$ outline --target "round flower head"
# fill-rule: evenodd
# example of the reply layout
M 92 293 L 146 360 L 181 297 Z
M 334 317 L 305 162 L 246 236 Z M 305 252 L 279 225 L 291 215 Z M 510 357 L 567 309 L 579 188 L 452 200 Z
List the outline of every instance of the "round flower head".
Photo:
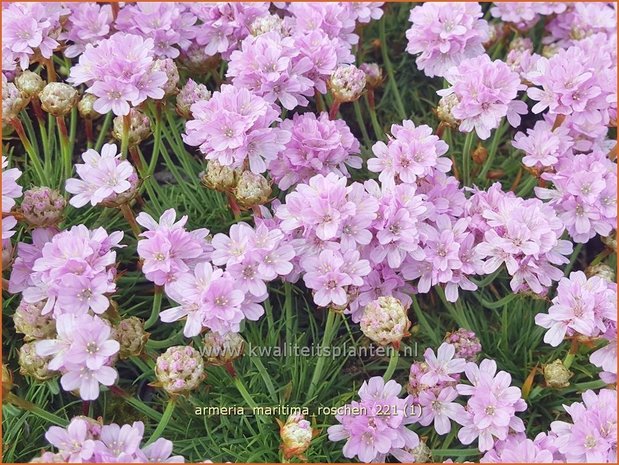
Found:
M 281 447 L 285 459 L 289 459 L 293 457 L 298 457 L 302 458 L 304 453 L 309 447 L 314 436 L 314 432 L 309 421 L 305 420 L 303 415 L 290 415 L 284 424 L 278 420 L 280 427 L 280 435 L 282 442 Z
M 144 113 L 132 108 L 129 112 L 130 122 L 128 142 L 128 146 L 132 147 L 137 145 L 148 138 L 152 134 L 150 120 Z M 122 116 L 116 116 L 113 121 L 113 130 L 112 134 L 117 141 L 122 141 L 124 129 L 124 122 Z
M 464 60 L 456 67 L 452 67 L 445 76 L 447 80 L 453 86 L 436 92 L 443 97 L 452 93 L 457 96 L 458 100 L 451 113 L 453 117 L 461 121 L 459 128 L 461 132 L 470 132 L 475 130 L 480 139 L 486 139 L 490 136 L 491 130 L 499 126 L 501 119 L 506 116 L 511 126 L 518 126 L 520 122 L 520 114 L 527 114 L 526 104 L 520 100 L 516 100 L 518 92 L 527 88 L 521 84 L 520 76 L 511 70 L 508 65 L 499 60 L 492 61 L 488 55 L 484 54 L 480 56 Z
M 236 185 L 232 192 L 240 208 L 246 209 L 263 204 L 269 201 L 272 191 L 269 182 L 264 176 L 249 171 L 245 171 L 238 177 Z
M 176 112 L 182 117 L 186 119 L 192 119 L 191 106 L 195 103 L 202 100 L 209 100 L 211 97 L 211 93 L 204 84 L 199 84 L 189 78 L 187 82 L 181 89 L 176 96 Z
M 15 331 L 24 335 L 24 340 L 28 341 L 51 338 L 55 333 L 55 323 L 51 314 L 42 315 L 43 302 L 31 304 L 22 299 L 13 316 Z
M 549 364 L 543 366 L 543 374 L 547 385 L 551 388 L 560 389 L 568 387 L 570 385 L 569 380 L 574 374 L 566 368 L 561 360 L 557 359 Z
M 149 337 L 149 333 L 145 331 L 143 321 L 136 317 L 133 316 L 122 320 L 113 328 L 114 339 L 119 342 L 120 346 L 119 358 L 124 359 L 134 356 L 139 356 L 142 352 L 145 345 Z
M 381 86 L 383 82 L 383 73 L 381 69 L 378 64 L 374 63 L 364 63 L 360 65 L 359 69 L 365 73 L 366 77 L 366 83 L 369 88 L 376 88 Z
M 267 15 L 258 17 L 254 20 L 249 29 L 252 36 L 258 36 L 273 31 L 277 32 L 280 36 L 288 36 L 290 33 L 283 19 L 276 15 Z
M 164 59 L 159 59 L 155 60 L 152 66 L 153 70 L 158 71 L 165 72 L 167 80 L 163 87 L 164 92 L 166 96 L 175 94 L 177 91 L 176 87 L 178 83 L 179 79 L 179 75 L 177 67 L 174 61 L 169 58 Z
M 82 118 L 88 120 L 92 120 L 96 119 L 102 115 L 94 109 L 94 104 L 97 99 L 97 97 L 91 94 L 84 94 L 78 103 L 77 107 L 79 113 Z
M 13 82 L 8 82 L 6 77 L 3 72 L 2 79 L 2 121 L 6 124 L 10 123 L 10 121 L 18 116 L 21 110 L 25 108 L 29 103 L 29 99 L 22 95 L 22 94 Z
M 202 352 L 207 364 L 219 366 L 228 364 L 241 356 L 244 350 L 245 341 L 241 335 L 232 331 L 222 336 L 215 332 L 209 331 L 204 335 L 203 342 L 203 348 Z
M 240 168 L 234 169 L 227 166 L 223 166 L 216 160 L 208 160 L 206 171 L 201 174 L 201 181 L 207 188 L 222 192 L 231 192 L 236 186 L 239 178 L 243 171 Z
M 55 226 L 63 219 L 63 211 L 66 204 L 65 200 L 58 191 L 45 187 L 36 187 L 24 192 L 24 197 L 21 205 L 21 209 L 25 219 L 31 226 L 40 227 Z
M 166 352 L 158 357 L 155 366 L 155 374 L 159 383 L 169 394 L 174 395 L 185 394 L 197 388 L 205 377 L 204 368 L 202 357 L 198 351 L 189 346 L 175 346 L 167 349 Z
M 414 55 L 419 54 L 416 60 L 417 67 L 430 77 L 445 76 L 450 67 L 459 65 L 464 59 L 475 57 L 484 54 L 483 44 L 488 38 L 488 23 L 482 19 L 483 13 L 481 7 L 478 3 L 446 3 L 428 2 L 411 10 L 409 19 L 412 23 L 411 28 L 405 33 L 408 40 L 407 52 Z
M 455 357 L 464 359 L 467 361 L 474 361 L 482 349 L 480 342 L 474 332 L 460 327 L 458 330 L 447 334 L 444 339 L 445 342 L 452 344 L 455 348 Z
M 118 206 L 132 199 L 136 192 L 138 180 L 137 174 L 131 163 L 126 160 L 121 160 L 121 155 L 117 153 L 117 148 L 115 144 L 105 144 L 101 150 L 101 155 L 91 148 L 82 154 L 82 158 L 85 163 L 75 165 L 79 179 L 73 178 L 67 180 L 65 188 L 70 193 L 75 195 L 68 202 L 77 208 L 81 207 L 89 203 L 94 206 L 101 203 L 107 206 Z
M 39 96 L 42 109 L 57 117 L 62 117 L 69 113 L 77 103 L 79 98 L 77 90 L 75 88 L 68 84 L 56 82 L 50 82 L 44 87 Z
M 449 127 L 456 127 L 460 125 L 461 121 L 453 116 L 453 111 L 455 107 L 459 104 L 459 100 L 456 94 L 451 94 L 441 97 L 441 98 L 436 109 L 436 113 L 439 120 Z
M 328 83 L 329 88 L 337 101 L 342 102 L 352 102 L 358 99 L 361 95 L 366 85 L 366 73 L 358 68 L 353 64 L 340 66 L 336 69 L 331 76 Z
M 408 330 L 411 324 L 407 316 L 406 310 L 400 301 L 393 297 L 387 296 L 383 296 L 367 304 L 360 322 L 363 333 L 369 338 L 382 346 L 391 345 L 398 348 L 402 338 L 408 336 Z
M 43 381 L 51 379 L 57 375 L 58 373 L 52 370 L 49 370 L 48 363 L 52 357 L 43 357 L 36 354 L 35 342 L 28 342 L 21 346 L 19 353 L 18 362 L 20 366 L 20 373 L 25 376 L 29 376 L 38 381 Z
M 19 75 L 15 78 L 14 82 L 16 86 L 24 97 L 27 98 L 38 97 L 40 93 L 45 87 L 45 81 L 37 74 L 29 70 L 25 70 Z

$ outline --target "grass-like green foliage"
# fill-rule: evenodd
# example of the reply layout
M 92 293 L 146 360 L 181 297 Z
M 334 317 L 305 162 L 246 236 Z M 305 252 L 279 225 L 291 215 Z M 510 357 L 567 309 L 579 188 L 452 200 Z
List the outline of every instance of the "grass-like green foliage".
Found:
M 180 399 L 162 436 L 175 442 L 175 453 L 184 455 L 188 461 L 280 462 L 279 429 L 273 417 L 194 415 L 194 407 L 287 405 L 310 408 L 340 406 L 352 400 L 364 379 L 384 374 L 389 358 L 250 357 L 246 355 L 235 362 L 236 380 L 222 367 L 208 367 L 208 377 L 199 391 Z M 417 346 L 419 359 L 426 347 L 437 347 L 447 332 L 463 327 L 474 330 L 482 341 L 483 356 L 495 359 L 500 369 L 510 372 L 514 384 L 521 387 L 533 369 L 568 354 L 569 342 L 553 348 L 543 343 L 543 329 L 534 324 L 534 315 L 547 309 L 554 290 L 544 299 L 512 293 L 505 270 L 490 279 L 482 279 L 479 291 L 462 293 L 455 305 L 445 301 L 438 290 L 417 297 L 409 315 L 415 326 L 406 344 Z M 405 52 L 410 4 L 388 4 L 383 19 L 362 28 L 358 62 L 378 62 L 385 72 L 385 84 L 376 94 L 377 125 L 372 124 L 366 98 L 356 105 L 344 104 L 340 113 L 363 144 L 362 153 L 367 160 L 375 140 L 385 139 L 391 125 L 408 119 L 437 128 L 438 122 L 432 111 L 438 101 L 436 90 L 444 85 L 441 79 L 429 79 L 416 69 L 413 57 Z M 147 109 L 155 136 L 140 146 L 143 164 L 141 192 L 146 204 L 132 206 L 158 216 L 169 207 L 189 216 L 188 228 L 207 227 L 214 233 L 226 231 L 234 221 L 223 195 L 200 186 L 198 173 L 205 167 L 200 153 L 182 144 L 183 121 L 176 116 L 170 102 L 158 120 L 154 106 Z M 273 284 L 265 306 L 266 314 L 259 322 L 246 322 L 241 335 L 254 347 L 319 344 L 332 336 L 332 346 L 368 345 L 360 330 L 343 315 L 336 315 L 330 334 L 325 335 L 326 311 L 317 309 L 303 285 Z M 90 416 L 118 423 L 145 421 L 147 439 L 157 426 L 168 399 L 164 392 L 149 385 L 155 381 L 153 369 L 155 357 L 170 346 L 192 342 L 182 339 L 182 322 L 153 325 L 145 356 L 117 363 L 121 387 L 132 396 L 124 400 L 105 390 L 89 408 Z M 136 240 L 119 210 L 69 207 L 64 227 L 82 223 L 90 227 L 104 226 L 108 230 L 125 230 L 124 248 L 119 253 L 118 291 L 114 298 L 121 315 L 149 319 L 153 305 L 153 287 L 136 268 Z M 15 393 L 65 421 L 83 412 L 81 400 L 60 390 L 57 379 L 41 385 L 18 374 L 17 353 L 22 341 L 13 328 L 12 315 L 20 299 L 3 292 L 3 360 L 14 372 Z M 561 406 L 579 400 L 581 391 L 604 386 L 587 360 L 590 349 L 582 347 L 570 368 L 575 374 L 570 387 L 560 390 L 546 389 L 542 375 L 535 375 L 527 400 L 528 408 L 522 415 L 530 437 L 548 429 L 550 422 L 565 415 Z M 40 132 L 33 115 L 23 115 L 25 126 L 43 164 L 44 176 L 37 176 L 18 139 L 5 139 L 3 152 L 25 172 L 19 182 L 26 188 L 40 184 L 60 188 L 64 180 L 55 123 L 51 118 L 46 132 Z M 5 405 L 3 409 L 3 462 L 26 462 L 47 446 L 43 434 L 52 423 L 31 412 Z M 484 145 L 495 153 L 491 169 L 505 172 L 499 181 L 509 190 L 519 171 L 521 154 L 510 146 L 514 130 L 502 126 Z M 477 461 L 480 456 L 475 446 L 461 446 L 455 435 L 456 428 L 446 437 L 438 437 L 431 428 L 413 427 L 422 436 L 426 436 L 435 462 L 447 459 Z M 332 416 L 317 416 L 311 419 L 321 431 L 306 454 L 309 462 L 347 462 L 341 452 L 342 443 L 330 443 L 325 429 L 336 422 Z M 603 246 L 593 241 L 584 247 L 576 247 L 569 269 L 580 269 L 597 255 Z M 461 170 L 465 136 L 454 130 L 444 135 L 457 168 Z M 74 109 L 70 124 L 74 163 L 85 148 L 85 140 Z M 109 116 L 96 121 L 95 136 L 100 135 L 96 148 L 111 139 Z M 412 357 L 400 357 L 393 378 L 405 386 Z M 535 179 L 525 172 L 516 191 L 530 197 Z M 225 69 L 197 78 L 214 90 Z M 494 182 L 476 176 L 481 167 L 473 166 L 472 181 L 484 189 Z M 353 174 L 354 179 L 366 179 L 375 175 L 363 169 Z M 502 43 L 489 51 L 491 56 L 502 57 Z M 58 58 L 57 66 L 67 71 L 69 63 Z M 20 230 L 15 240 L 27 239 L 28 231 Z M 161 309 L 172 306 L 164 295 Z M 615 267 L 614 255 L 606 261 Z

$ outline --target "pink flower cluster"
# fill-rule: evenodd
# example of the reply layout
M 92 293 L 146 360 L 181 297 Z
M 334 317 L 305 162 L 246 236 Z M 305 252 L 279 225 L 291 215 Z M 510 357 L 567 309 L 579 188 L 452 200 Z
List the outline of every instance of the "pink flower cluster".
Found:
M 528 439 L 524 433 L 510 434 L 505 440 L 501 440 L 495 441 L 494 447 L 490 450 L 480 459 L 480 463 L 548 463 L 559 462 L 555 458 L 554 454 L 556 450 L 548 436 L 544 433 L 540 433 L 534 440 Z
M 23 71 L 27 69 L 37 53 L 44 59 L 50 59 L 55 49 L 59 46 L 57 32 L 60 28 L 60 17 L 68 12 L 62 4 L 45 2 L 12 2 L 2 8 L 2 47 L 3 71 L 15 71 L 17 63 Z
M 540 313 L 536 315 L 535 320 L 538 325 L 548 329 L 543 340 L 556 348 L 567 336 L 581 335 L 591 337 L 596 337 L 604 334 L 610 329 L 614 329 L 617 319 L 616 303 L 617 291 L 617 285 L 598 276 L 587 278 L 582 271 L 571 272 L 569 277 L 565 277 L 560 280 L 557 289 L 557 293 L 547 313 Z
M 138 223 L 146 229 L 142 234 L 137 246 L 137 252 L 143 262 L 142 271 L 147 279 L 159 286 L 165 286 L 167 291 L 170 284 L 178 280 L 182 274 L 189 272 L 199 263 L 208 259 L 212 249 L 206 240 L 210 230 L 202 228 L 190 232 L 185 229 L 188 217 L 184 216 L 176 222 L 176 210 L 168 209 L 161 216 L 157 222 L 149 213 L 141 212 L 136 219 Z
M 217 160 L 221 165 L 235 167 L 246 167 L 255 173 L 263 173 L 267 167 L 266 163 L 276 158 L 279 152 L 283 150 L 290 139 L 290 132 L 276 127 L 270 127 L 274 122 L 279 121 L 279 112 L 274 104 L 268 102 L 263 98 L 253 94 L 246 88 L 230 85 L 222 85 L 220 91 L 214 92 L 210 100 L 201 100 L 191 106 L 193 118 L 186 123 L 185 143 L 198 147 L 208 160 Z
M 108 37 L 113 21 L 111 5 L 103 5 L 87 2 L 79 2 L 74 3 L 67 3 L 66 6 L 71 12 L 67 17 L 64 29 L 59 35 L 59 39 L 71 43 L 64 51 L 64 55 L 68 58 L 73 58 L 78 56 L 85 51 L 86 45 L 90 44 L 95 45 L 100 41 Z
M 567 47 L 586 37 L 599 33 L 604 33 L 608 38 L 609 42 L 616 41 L 616 25 L 617 17 L 616 9 L 609 4 L 603 3 L 584 3 L 577 2 L 573 3 L 558 3 L 566 6 L 563 12 L 556 11 L 557 15 L 546 25 L 546 29 L 550 35 L 543 38 L 544 43 L 556 43 L 562 47 Z
M 410 13 L 411 28 L 405 33 L 408 40 L 406 51 L 414 55 L 419 54 L 416 60 L 417 67 L 429 77 L 444 76 L 451 67 L 457 66 L 465 59 L 482 55 L 485 51 L 482 44 L 488 39 L 488 23 L 482 18 L 483 14 L 481 7 L 478 3 L 448 3 L 427 2 L 422 5 L 414 7 Z
M 573 156 L 572 148 L 574 144 L 569 129 L 563 126 L 553 129 L 553 125 L 546 121 L 542 120 L 536 122 L 534 127 L 527 130 L 526 135 L 520 131 L 514 136 L 513 147 L 522 150 L 525 154 L 522 161 L 525 166 L 542 169 L 556 165 L 561 158 Z
M 568 406 L 563 406 L 571 418 L 571 422 L 561 421 L 556 421 L 551 424 L 551 434 L 555 435 L 553 443 L 560 453 L 564 455 L 565 461 L 569 463 L 578 462 L 602 462 L 615 463 L 617 459 L 617 418 L 616 414 L 617 396 L 616 389 L 602 389 L 597 394 L 591 390 L 585 391 L 582 395 L 582 402 L 576 402 Z
M 87 417 L 74 417 L 66 428 L 55 426 L 50 427 L 45 435 L 48 442 L 55 448 L 57 452 L 45 452 L 36 460 L 40 462 L 123 463 L 143 463 L 154 462 L 181 463 L 185 461 L 183 456 L 172 456 L 173 443 L 161 437 L 147 445 L 140 447 L 144 434 L 144 425 L 140 420 L 131 424 L 119 425 L 114 423 L 106 425 Z
M 509 433 L 519 433 L 525 431 L 525 426 L 521 419 L 517 417 L 515 413 L 524 411 L 527 407 L 525 402 L 521 397 L 521 392 L 519 388 L 511 385 L 511 375 L 504 371 L 497 372 L 496 362 L 485 358 L 479 365 L 473 362 L 467 363 L 464 372 L 470 384 L 459 384 L 455 387 L 459 395 L 469 396 L 465 407 L 459 409 L 454 418 L 462 427 L 458 432 L 458 437 L 463 444 L 470 444 L 478 438 L 478 449 L 483 452 L 492 449 L 496 440 L 506 440 Z
M 116 144 L 104 144 L 100 154 L 91 148 L 82 154 L 83 164 L 74 164 L 79 179 L 71 178 L 67 180 L 65 188 L 67 192 L 74 194 L 69 203 L 75 207 L 79 208 L 89 203 L 93 206 L 101 203 L 106 204 L 119 204 L 126 200 L 130 200 L 137 186 L 138 178 L 136 171 L 129 161 L 121 159 L 121 154 L 117 152 Z
M 68 81 L 75 85 L 84 84 L 88 86 L 87 92 L 95 95 L 97 99 L 93 106 L 94 110 L 102 114 L 112 111 L 116 115 L 128 115 L 131 107 L 135 107 L 143 102 L 148 98 L 159 99 L 164 98 L 164 87 L 167 81 L 166 73 L 155 68 L 155 47 L 153 39 L 121 32 L 117 32 L 105 40 L 97 41 L 96 45 L 87 44 L 76 65 L 72 67 Z
M 159 3 L 140 3 L 126 5 L 120 10 L 115 23 L 116 30 L 152 39 L 154 44 L 153 54 L 158 58 L 177 58 L 182 50 L 186 50 L 191 44 L 196 35 L 197 30 L 194 26 L 197 20 L 196 16 L 189 11 L 190 6 L 180 3 L 163 2 Z
M 361 462 L 384 462 L 388 455 L 392 455 L 402 462 L 415 462 L 411 451 L 420 444 L 419 436 L 406 427 L 415 420 L 410 414 L 413 407 L 410 397 L 403 399 L 399 397 L 403 387 L 393 380 L 386 382 L 380 377 L 372 377 L 362 385 L 358 392 L 359 400 L 350 403 L 344 408 L 354 409 L 363 413 L 357 414 L 339 414 L 335 417 L 340 424 L 328 427 L 328 440 L 335 441 L 347 440 L 342 451 L 346 458 L 358 457 Z
M 595 150 L 587 154 L 574 154 L 568 157 L 562 157 L 556 165 L 554 172 L 544 173 L 542 178 L 553 183 L 553 189 L 538 187 L 534 190 L 540 199 L 549 200 L 548 204 L 555 209 L 573 240 L 578 243 L 585 243 L 596 235 L 609 236 L 616 227 L 617 221 L 617 164 L 611 161 L 605 153 L 599 150 Z
M 415 126 L 411 120 L 406 120 L 400 125 L 395 124 L 391 126 L 391 136 L 386 144 L 381 141 L 374 144 L 372 151 L 375 157 L 368 160 L 368 170 L 379 173 L 379 180 L 384 187 L 392 187 L 397 183 L 405 183 L 414 184 L 418 178 L 423 178 L 433 174 L 434 169 L 444 173 L 449 172 L 452 162 L 446 157 L 442 157 L 447 153 L 448 145 L 438 137 L 432 134 L 432 129 L 426 125 Z
M 470 132 L 475 130 L 480 139 L 487 139 L 493 129 L 498 127 L 503 117 L 507 117 L 508 122 L 515 127 L 519 126 L 521 119 L 520 115 L 529 113 L 526 104 L 522 101 L 516 99 L 519 91 L 526 90 L 526 86 L 522 84 L 518 73 L 512 71 L 508 65 L 500 60 L 492 61 L 488 55 L 484 54 L 479 56 L 462 61 L 457 67 L 453 67 L 446 73 L 445 77 L 452 86 L 437 92 L 440 96 L 455 95 L 458 102 L 452 110 L 453 117 L 461 121 L 459 128 L 461 132 Z
M 118 377 L 118 373 L 112 366 L 120 349 L 119 343 L 111 337 L 111 326 L 109 322 L 99 317 L 83 313 L 67 313 L 56 316 L 56 338 L 36 341 L 36 354 L 43 357 L 52 357 L 48 364 L 48 369 L 62 372 L 61 385 L 65 391 L 77 391 L 83 400 L 94 400 L 98 398 L 100 391 L 100 385 L 109 386 L 113 385 Z
M 562 265 L 569 262 L 567 256 L 573 251 L 571 242 L 561 239 L 565 227 L 553 208 L 537 199 L 524 199 L 509 192 L 504 194 L 499 183 L 495 183 L 488 191 L 476 191 L 470 199 L 469 213 L 474 217 L 474 228 L 482 238 L 475 250 L 484 261 L 483 268 L 485 273 L 490 274 L 504 264 L 512 278 L 510 285 L 513 292 L 531 291 L 538 294 L 543 294 L 553 281 L 559 280 L 564 274 L 556 265 Z
M 502 21 L 512 23 L 519 29 L 524 30 L 531 28 L 540 18 L 540 15 L 550 15 L 563 13 L 566 9 L 566 4 L 562 2 L 526 3 L 528 2 L 496 2 L 490 10 L 491 15 L 496 18 L 500 18 Z
M 275 159 L 269 163 L 268 168 L 270 176 L 276 182 L 280 189 L 285 190 L 298 183 L 307 183 L 311 177 L 317 174 L 325 175 L 331 172 L 344 176 L 349 176 L 347 165 L 354 168 L 361 168 L 363 160 L 358 156 L 360 149 L 360 144 L 351 132 L 344 120 L 330 120 L 327 113 L 323 112 L 318 117 L 313 113 L 295 114 L 292 119 L 285 119 L 280 126 L 281 129 L 290 132 L 291 137 L 284 150 L 280 151 Z
M 23 292 L 23 299 L 29 303 L 44 303 L 42 314 L 53 312 L 55 318 L 65 313 L 76 314 L 85 314 L 91 311 L 98 314 L 105 312 L 109 305 L 108 295 L 116 290 L 115 280 L 116 270 L 115 265 L 116 253 L 113 249 L 118 248 L 123 237 L 123 233 L 119 231 L 108 234 L 102 227 L 91 231 L 83 225 L 76 225 L 69 229 L 58 233 L 52 229 L 38 229 L 33 232 L 33 245 L 18 243 L 18 254 L 12 270 L 8 290 L 13 293 Z
M 2 220 L 2 240 L 8 239 L 16 233 L 12 229 L 17 224 L 17 220 L 13 216 L 9 214 L 15 205 L 15 199 L 21 197 L 22 193 L 22 187 L 18 185 L 16 181 L 23 173 L 17 168 L 13 168 L 7 169 L 8 165 L 8 159 L 4 156 L 2 156 L 2 211 L 3 215 Z

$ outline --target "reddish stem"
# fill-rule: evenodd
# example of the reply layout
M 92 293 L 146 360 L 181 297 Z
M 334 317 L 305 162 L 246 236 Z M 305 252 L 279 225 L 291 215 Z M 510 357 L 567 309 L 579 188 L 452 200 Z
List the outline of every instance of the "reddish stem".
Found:
M 90 119 L 86 119 L 84 122 L 85 131 L 86 135 L 87 143 L 91 144 L 94 140 L 93 127 L 93 121 Z
M 43 111 L 42 111 L 39 99 L 36 97 L 31 98 L 31 103 L 36 117 L 40 124 L 44 124 L 45 118 Z
M 130 155 L 132 163 L 136 167 L 139 172 L 142 172 L 142 163 L 136 146 L 132 146 L 129 150 Z
M 234 215 L 235 219 L 239 220 L 241 213 L 241 211 L 235 198 L 231 193 L 226 193 L 228 199 L 229 205 Z
M 330 108 L 329 115 L 329 119 L 332 120 L 336 119 L 336 117 L 340 107 L 340 101 L 336 99 L 335 99 L 332 104 Z
M 375 108 L 375 96 L 374 89 L 372 88 L 368 88 L 367 91 L 368 103 L 371 110 L 374 110 Z
M 115 21 L 119 13 L 119 7 L 118 2 L 112 2 L 111 5 L 113 18 L 114 20 Z
M 56 73 L 55 71 L 53 62 L 51 58 L 45 60 L 45 62 L 47 73 L 47 78 L 48 82 L 55 82 L 56 80 Z
M 22 122 L 17 118 L 11 118 L 11 124 L 20 139 L 26 150 L 28 152 L 33 148 L 25 132 Z
M 63 142 L 68 141 L 69 137 L 69 134 L 63 116 L 57 116 L 56 119 L 57 123 Z
M 130 226 L 136 238 L 139 240 L 140 235 L 141 231 L 140 227 L 137 222 L 133 211 L 129 205 L 125 203 L 119 207 L 123 215 Z

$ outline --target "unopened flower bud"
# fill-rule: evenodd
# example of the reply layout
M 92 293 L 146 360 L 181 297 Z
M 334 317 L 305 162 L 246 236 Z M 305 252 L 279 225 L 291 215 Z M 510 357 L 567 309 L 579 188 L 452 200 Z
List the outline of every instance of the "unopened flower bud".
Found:
M 201 46 L 196 43 L 194 43 L 181 53 L 181 55 L 178 61 L 192 73 L 199 74 L 204 74 L 211 70 L 216 69 L 219 65 L 221 58 L 218 54 L 213 56 L 205 55 L 204 46 Z
M 486 148 L 480 143 L 479 143 L 475 150 L 474 150 L 472 154 L 472 158 L 475 163 L 480 165 L 484 163 L 488 155 L 488 152 Z
M 132 108 L 129 114 L 130 122 L 128 142 L 128 146 L 131 147 L 136 146 L 151 135 L 151 130 L 150 119 L 144 114 L 136 109 Z M 122 141 L 124 126 L 124 116 L 116 116 L 113 121 L 113 136 L 117 141 Z
M 20 367 L 20 373 L 25 376 L 29 376 L 39 381 L 43 381 L 54 378 L 58 373 L 48 368 L 48 364 L 52 357 L 44 357 L 36 354 L 36 346 L 37 342 L 27 342 L 20 348 L 18 360 Z
M 244 171 L 240 176 L 234 189 L 233 193 L 237 201 L 240 208 L 246 209 L 266 203 L 269 199 L 272 191 L 268 181 L 264 176 L 248 171 Z
M 457 96 L 453 93 L 442 97 L 439 101 L 436 111 L 437 117 L 446 125 L 450 127 L 458 127 L 461 121 L 453 116 L 453 108 L 459 104 L 459 100 Z
M 15 331 L 24 335 L 24 340 L 29 341 L 37 339 L 43 339 L 52 338 L 55 333 L 55 321 L 53 318 L 52 313 L 42 314 L 44 302 L 35 303 L 35 304 L 28 303 L 22 299 L 13 316 Z
M 133 356 L 137 356 L 141 354 L 145 345 L 145 344 L 149 337 L 149 333 L 145 331 L 143 322 L 138 318 L 133 316 L 122 320 L 115 326 L 114 337 L 120 344 L 120 348 L 119 355 L 120 359 L 125 359 Z
M 2 85 L 2 120 L 3 124 L 8 124 L 12 119 L 16 118 L 22 109 L 25 108 L 29 101 L 29 99 L 23 96 L 14 83 L 8 82 L 5 76 L 3 74 Z
M 552 388 L 559 389 L 568 387 L 570 385 L 569 380 L 574 374 L 568 370 L 559 358 L 551 363 L 543 366 L 543 374 L 547 385 Z
M 203 353 L 206 363 L 218 366 L 225 365 L 242 356 L 244 349 L 245 341 L 239 333 L 230 332 L 223 336 L 217 333 L 210 331 L 205 334 L 203 340 Z
M 38 96 L 45 86 L 45 81 L 37 74 L 28 70 L 24 70 L 20 75 L 16 77 L 14 81 L 16 86 L 24 97 L 28 99 Z
M 25 191 L 21 208 L 24 218 L 31 226 L 38 227 L 43 227 L 54 226 L 61 222 L 66 202 L 63 196 L 56 190 L 46 187 L 36 187 L 29 190 Z
M 611 234 L 611 235 L 607 236 L 603 236 L 602 235 L 601 240 L 607 247 L 613 251 L 613 252 L 617 250 L 617 244 L 616 231 Z
M 541 55 L 546 58 L 551 58 L 562 50 L 560 46 L 556 43 L 545 45 L 544 45 L 542 49 Z
M 192 119 L 191 106 L 195 103 L 202 100 L 209 100 L 211 97 L 211 93 L 204 84 L 199 84 L 189 78 L 187 82 L 182 88 L 176 97 L 176 112 L 182 117 L 186 119 Z
M 455 353 L 454 358 L 463 358 L 468 361 L 475 361 L 482 348 L 480 342 L 475 333 L 467 329 L 461 328 L 456 331 L 447 334 L 444 341 L 455 346 Z
M 79 97 L 77 90 L 69 84 L 57 82 L 51 82 L 44 87 L 39 96 L 41 103 L 42 109 L 56 117 L 62 117 L 69 113 L 76 104 L 77 104 Z
M 360 324 L 364 335 L 381 346 L 386 346 L 390 344 L 398 348 L 403 337 L 408 336 L 408 330 L 411 324 L 407 316 L 407 311 L 399 300 L 390 296 L 382 296 L 366 305 Z
M 82 97 L 77 106 L 80 116 L 84 119 L 88 120 L 92 120 L 96 119 L 102 115 L 95 110 L 94 109 L 94 102 L 98 99 L 94 94 L 85 93 Z
M 239 169 L 234 169 L 228 166 L 221 165 L 217 160 L 209 160 L 208 162 L 206 171 L 201 175 L 201 181 L 206 187 L 220 192 L 227 192 L 231 191 L 236 187 L 238 179 L 242 171 Z
M 527 51 L 533 52 L 534 50 L 533 42 L 529 38 L 519 37 L 515 37 L 509 44 L 508 48 L 510 51 L 515 50 L 522 52 Z
M 13 380 L 12 375 L 5 364 L 2 363 L 2 393 L 3 403 L 5 403 L 8 395 L 13 387 Z
M 167 349 L 165 353 L 159 356 L 156 361 L 155 372 L 159 384 L 170 394 L 175 395 L 188 393 L 190 391 L 196 389 L 205 377 L 203 360 L 199 352 L 190 346 L 175 346 Z
M 590 278 L 590 277 L 597 276 L 601 278 L 611 282 L 615 282 L 615 273 L 613 268 L 603 263 L 598 263 L 598 264 L 587 267 L 585 271 L 586 276 Z
M 290 35 L 290 31 L 286 27 L 283 19 L 276 15 L 267 15 L 256 18 L 249 28 L 251 35 L 256 36 L 264 34 L 268 32 L 274 31 L 282 36 L 286 36 Z
M 366 73 L 355 66 L 350 64 L 338 67 L 331 76 L 328 83 L 329 88 L 337 101 L 342 102 L 353 102 L 359 98 L 365 88 L 366 82 Z
M 176 87 L 178 83 L 179 79 L 179 75 L 177 67 L 174 61 L 170 58 L 163 59 L 157 59 L 153 64 L 152 69 L 155 71 L 160 71 L 165 73 L 167 77 L 167 80 L 163 88 L 166 96 L 173 95 L 177 91 Z
M 291 415 L 283 425 L 280 421 L 280 435 L 282 442 L 281 446 L 284 458 L 287 460 L 296 457 L 303 458 L 302 454 L 308 449 L 315 434 L 309 421 L 304 419 L 304 416 L 300 414 Z
M 415 463 L 429 463 L 432 458 L 432 452 L 423 439 L 420 439 L 419 445 L 409 451 L 414 458 Z
M 383 74 L 382 70 L 377 63 L 364 63 L 360 65 L 360 69 L 365 73 L 366 77 L 366 81 L 367 87 L 373 89 L 381 86 L 383 82 Z

